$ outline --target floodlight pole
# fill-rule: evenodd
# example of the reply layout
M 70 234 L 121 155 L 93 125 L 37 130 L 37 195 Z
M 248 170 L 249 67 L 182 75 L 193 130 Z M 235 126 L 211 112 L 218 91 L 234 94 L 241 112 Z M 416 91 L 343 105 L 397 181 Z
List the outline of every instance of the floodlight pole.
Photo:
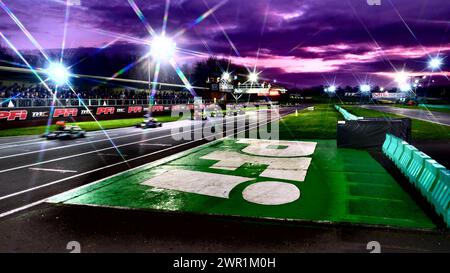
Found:
M 149 107 L 148 109 L 150 118 L 152 115 L 152 109 L 154 102 L 154 97 L 152 93 L 152 89 L 151 72 L 151 58 L 149 55 L 148 59 L 147 64 L 148 62 L 148 79 L 149 97 Z

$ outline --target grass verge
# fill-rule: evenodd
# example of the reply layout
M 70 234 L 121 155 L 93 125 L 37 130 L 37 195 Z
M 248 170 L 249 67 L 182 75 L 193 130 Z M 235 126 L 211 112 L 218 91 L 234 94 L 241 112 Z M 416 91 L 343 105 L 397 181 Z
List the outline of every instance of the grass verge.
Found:
M 450 139 L 450 126 L 447 126 L 424 121 L 415 119 L 412 119 L 412 135 L 413 139 L 428 140 L 435 140 Z M 373 110 L 366 109 L 355 106 L 351 106 L 345 105 L 344 108 L 353 114 L 358 116 L 365 117 L 381 117 L 400 118 L 404 118 L 404 116 L 397 115 Z
M 312 111 L 305 109 L 289 115 L 283 118 L 280 122 L 279 128 L 280 132 L 280 139 L 288 140 L 309 139 L 336 139 L 336 132 L 337 122 L 340 118 L 340 114 L 334 109 L 334 105 L 324 104 L 317 104 L 314 111 Z

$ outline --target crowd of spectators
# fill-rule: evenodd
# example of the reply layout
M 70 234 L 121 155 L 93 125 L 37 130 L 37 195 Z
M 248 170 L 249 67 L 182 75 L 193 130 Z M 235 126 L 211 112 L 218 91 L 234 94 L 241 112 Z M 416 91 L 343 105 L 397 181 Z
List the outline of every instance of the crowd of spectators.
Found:
M 120 88 L 113 89 L 95 88 L 80 88 L 74 87 L 73 91 L 66 87 L 60 87 L 57 91 L 56 96 L 59 101 L 65 101 L 70 102 L 72 106 L 80 97 L 84 102 L 91 100 L 93 104 L 99 103 L 116 104 L 123 104 L 125 100 L 128 105 L 130 101 L 134 104 L 143 103 L 144 101 L 148 103 L 149 97 L 149 90 L 143 90 Z M 42 84 L 34 85 L 28 85 L 15 83 L 10 85 L 5 85 L 0 82 L 0 98 L 2 102 L 0 106 L 4 106 L 10 101 L 15 102 L 19 102 L 20 106 L 46 106 L 53 98 L 52 94 Z M 167 104 L 186 103 L 193 99 L 189 92 L 181 91 L 166 91 L 158 90 L 154 97 L 155 104 Z M 54 93 L 55 86 L 49 86 Z

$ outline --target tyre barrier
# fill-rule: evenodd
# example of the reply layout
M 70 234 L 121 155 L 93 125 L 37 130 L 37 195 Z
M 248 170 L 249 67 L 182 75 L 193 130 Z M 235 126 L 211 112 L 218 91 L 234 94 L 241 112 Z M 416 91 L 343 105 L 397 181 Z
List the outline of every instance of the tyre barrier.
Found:
M 348 111 L 341 107 L 337 105 L 335 105 L 335 109 L 342 114 L 343 117 L 347 120 L 359 120 L 364 118 L 362 117 L 358 117 L 348 112 Z
M 405 141 L 390 134 L 386 134 L 386 138 L 381 150 L 400 170 L 408 179 L 410 183 L 414 185 L 431 204 L 435 210 L 437 214 L 443 218 L 448 227 L 450 227 L 450 171 L 427 155 Z

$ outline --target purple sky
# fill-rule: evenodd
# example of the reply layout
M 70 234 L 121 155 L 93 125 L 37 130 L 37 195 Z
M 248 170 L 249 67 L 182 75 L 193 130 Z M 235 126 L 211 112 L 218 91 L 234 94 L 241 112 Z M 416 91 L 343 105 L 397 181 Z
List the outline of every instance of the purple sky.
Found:
M 262 77 L 303 86 L 335 83 L 339 85 L 354 85 L 367 82 L 372 84 L 393 85 L 393 72 L 404 70 L 418 75 L 428 71 L 427 64 L 429 58 L 438 54 L 444 58 L 450 55 L 450 4 L 448 0 L 381 0 L 381 6 L 371 6 L 364 0 L 171 0 L 166 34 L 170 36 L 185 28 L 189 28 L 176 39 L 178 48 L 185 49 L 177 53 L 177 61 L 181 63 L 192 62 L 212 54 L 220 57 L 231 58 L 233 62 L 246 65 L 251 69 L 256 66 Z M 120 42 L 137 43 L 150 37 L 149 33 L 132 8 L 127 0 L 70 0 L 72 4 L 68 23 L 66 48 L 87 47 L 100 47 L 114 40 L 118 34 L 124 35 Z M 61 48 L 65 16 L 65 0 L 0 0 L 12 11 L 28 30 L 45 49 Z M 161 32 L 166 0 L 134 0 L 150 25 L 157 33 Z M 0 9 L 0 29 L 19 49 L 36 49 L 5 11 Z M 193 22 L 200 16 L 218 4 L 218 8 L 204 20 L 192 27 Z M 449 71 L 450 58 L 446 58 L 444 70 Z M 449 74 L 444 71 L 435 74 Z

